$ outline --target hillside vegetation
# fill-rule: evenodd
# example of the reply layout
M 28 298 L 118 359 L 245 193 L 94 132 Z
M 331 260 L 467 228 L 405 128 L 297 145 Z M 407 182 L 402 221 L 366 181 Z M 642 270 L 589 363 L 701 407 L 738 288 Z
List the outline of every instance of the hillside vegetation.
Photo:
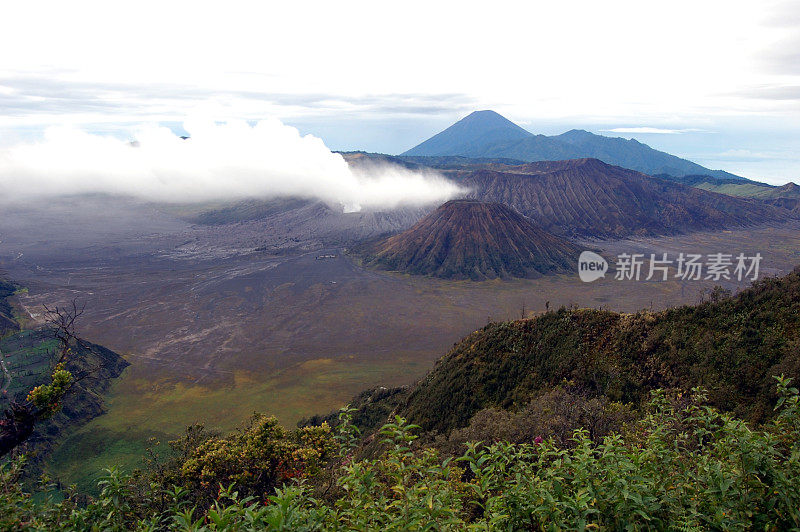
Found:
M 380 430 L 381 452 L 376 459 L 353 459 L 357 433 L 343 410 L 337 432 L 324 426 L 287 433 L 268 418 L 257 417 L 241 432 L 225 438 L 188 436 L 173 445 L 181 453 L 170 463 L 161 463 L 146 477 L 129 477 L 111 469 L 100 483 L 101 496 L 81 506 L 72 495 L 59 502 L 51 495 L 36 503 L 18 484 L 22 461 L 0 466 L 0 528 L 7 530 L 442 530 L 786 530 L 800 527 L 800 417 L 797 389 L 782 377 L 777 381 L 781 407 L 775 421 L 755 431 L 739 420 L 706 407 L 701 389 L 685 397 L 656 392 L 648 404 L 646 416 L 623 435 L 615 434 L 594 443 L 583 430 L 574 431 L 569 449 L 560 447 L 549 439 L 518 445 L 502 442 L 486 446 L 471 444 L 454 460 L 418 445 L 414 427 L 398 416 Z
M 773 403 L 771 391 L 772 375 L 800 376 L 800 268 L 784 277 L 764 279 L 734 297 L 714 296 L 713 301 L 651 313 L 626 314 L 590 309 L 562 309 L 527 320 L 490 324 L 459 342 L 411 392 L 401 413 L 426 430 L 445 432 L 466 425 L 477 411 L 490 407 L 510 408 L 522 405 L 566 380 L 589 394 L 636 405 L 646 401 L 650 391 L 659 388 L 689 389 L 695 386 L 707 387 L 711 404 L 756 423 L 769 418 Z

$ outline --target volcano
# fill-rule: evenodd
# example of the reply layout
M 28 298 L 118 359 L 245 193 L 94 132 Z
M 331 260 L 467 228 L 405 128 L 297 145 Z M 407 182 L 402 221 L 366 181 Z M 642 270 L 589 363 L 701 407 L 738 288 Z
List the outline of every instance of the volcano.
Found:
M 511 159 L 527 162 L 593 158 L 599 159 L 608 164 L 627 168 L 651 175 L 658 174 L 667 174 L 674 177 L 696 174 L 710 175 L 718 178 L 733 179 L 746 182 L 745 178 L 720 170 L 711 170 L 691 161 L 654 149 L 636 140 L 617 137 L 608 137 L 577 129 L 553 136 L 531 133 L 491 110 L 475 111 L 439 133 L 401 154 L 413 157 L 459 156 L 473 158 Z
M 537 277 L 545 274 L 573 270 L 581 250 L 569 241 L 549 233 L 506 205 L 469 200 L 454 200 L 444 204 L 402 233 L 363 245 L 355 251 L 363 257 L 365 265 L 382 269 L 443 278 L 479 280 L 516 277 Z

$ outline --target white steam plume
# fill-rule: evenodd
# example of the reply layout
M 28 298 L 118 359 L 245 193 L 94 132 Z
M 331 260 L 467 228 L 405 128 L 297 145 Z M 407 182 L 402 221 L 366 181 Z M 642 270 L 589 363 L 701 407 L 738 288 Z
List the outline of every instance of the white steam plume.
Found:
M 457 185 L 433 173 L 419 173 L 395 166 L 370 167 L 369 172 L 352 170 L 341 155 L 332 153 L 319 138 L 310 135 L 301 136 L 297 130 L 273 118 L 252 125 L 239 121 L 221 124 L 210 121 L 189 121 L 183 124 L 191 139 L 184 140 L 165 127 L 144 127 L 137 132 L 133 143 L 106 136 L 91 134 L 72 128 L 56 127 L 46 130 L 43 141 L 13 146 L 0 150 L 0 198 L 21 198 L 90 193 L 124 194 L 151 200 L 169 202 L 190 202 L 261 197 L 296 196 L 320 199 L 332 205 L 341 205 L 346 212 L 368 208 L 392 208 L 402 205 L 417 205 L 442 202 L 462 192 Z

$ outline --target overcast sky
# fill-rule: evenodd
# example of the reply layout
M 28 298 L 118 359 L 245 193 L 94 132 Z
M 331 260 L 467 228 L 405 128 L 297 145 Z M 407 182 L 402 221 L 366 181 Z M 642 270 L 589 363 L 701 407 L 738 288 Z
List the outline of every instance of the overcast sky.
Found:
M 254 120 L 274 117 L 322 138 L 330 148 L 400 153 L 474 110 L 492 108 L 535 133 L 551 134 L 578 127 L 602 134 L 630 137 L 713 168 L 779 184 L 800 179 L 800 2 L 675 0 L 668 2 L 619 1 L 543 2 L 345 2 L 136 2 L 16 2 L 4 4 L 0 30 L 0 146 L 38 137 L 48 125 L 70 125 L 123 137 L 143 123 L 177 127 L 188 116 Z

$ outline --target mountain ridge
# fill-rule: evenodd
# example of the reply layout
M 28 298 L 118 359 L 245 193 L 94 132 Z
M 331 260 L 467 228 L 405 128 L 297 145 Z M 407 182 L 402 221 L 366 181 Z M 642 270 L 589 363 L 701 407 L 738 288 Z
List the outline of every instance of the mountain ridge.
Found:
M 800 213 L 794 198 L 765 201 L 761 198 L 735 194 L 713 188 L 705 189 L 704 182 L 729 183 L 731 187 L 776 191 L 781 189 L 756 182 L 700 176 L 677 178 L 664 175 L 652 176 L 591 158 L 529 162 L 510 159 L 473 159 L 461 156 L 395 156 L 377 155 L 380 161 L 434 169 L 446 178 L 470 190 L 465 197 L 486 202 L 504 203 L 550 233 L 568 238 L 626 238 L 632 236 L 661 236 L 712 230 L 723 230 L 782 222 L 797 218 Z M 785 193 L 791 195 L 794 189 L 787 187 Z M 361 154 L 362 158 L 375 157 L 369 154 Z
M 477 170 L 457 169 L 442 172 L 450 179 L 471 190 L 467 197 L 483 201 L 507 204 L 547 231 L 564 237 L 615 238 L 633 236 L 652 236 L 749 226 L 790 218 L 789 212 L 756 200 L 732 197 L 653 177 L 592 158 L 561 161 L 539 161 L 516 166 L 486 165 Z
M 587 158 L 597 158 L 604 162 L 649 174 L 668 174 L 678 177 L 695 174 L 707 174 L 715 177 L 744 180 L 744 178 L 722 170 L 711 170 L 691 161 L 655 149 L 634 139 L 598 135 L 585 130 L 574 129 L 558 135 L 550 136 L 533 134 L 492 111 L 475 111 L 441 132 L 399 155 L 404 156 L 462 156 L 476 158 L 502 158 L 522 160 L 527 162 Z

